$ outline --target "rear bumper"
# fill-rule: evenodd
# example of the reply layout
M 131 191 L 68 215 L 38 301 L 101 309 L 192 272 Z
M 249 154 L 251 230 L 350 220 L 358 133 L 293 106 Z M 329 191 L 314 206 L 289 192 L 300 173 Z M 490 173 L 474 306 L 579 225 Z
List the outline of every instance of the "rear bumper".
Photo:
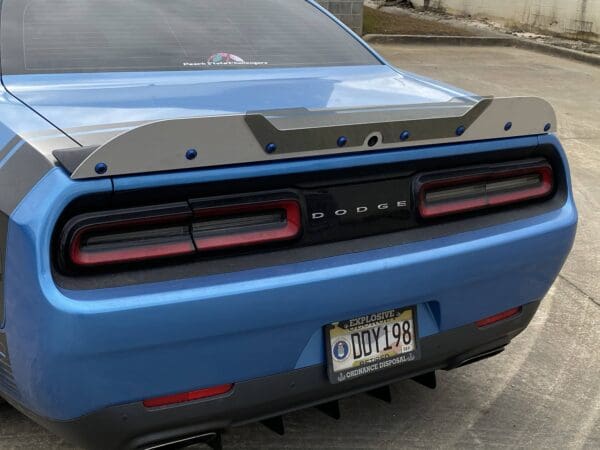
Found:
M 525 329 L 539 306 L 539 301 L 524 306 L 520 315 L 483 329 L 477 329 L 473 324 L 425 338 L 421 342 L 422 358 L 399 367 L 341 384 L 329 384 L 325 366 L 319 365 L 237 383 L 232 391 L 220 397 L 167 407 L 148 409 L 139 402 L 107 408 L 73 421 L 58 422 L 31 416 L 49 429 L 75 443 L 91 449 L 142 448 L 208 432 L 224 430 L 231 427 L 280 415 L 291 411 L 321 404 L 439 369 L 453 369 L 499 352 L 518 334 Z

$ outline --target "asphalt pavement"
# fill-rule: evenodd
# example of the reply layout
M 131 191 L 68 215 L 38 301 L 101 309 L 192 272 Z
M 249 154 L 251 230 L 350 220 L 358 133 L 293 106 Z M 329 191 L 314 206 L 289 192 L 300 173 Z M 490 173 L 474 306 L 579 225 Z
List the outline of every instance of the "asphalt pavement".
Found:
M 419 73 L 482 95 L 508 96 L 521 95 L 544 97 L 554 105 L 559 115 L 559 134 L 570 158 L 575 194 L 580 213 L 580 225 L 574 249 L 561 274 L 528 329 L 500 356 L 450 372 L 439 372 L 437 391 L 428 390 L 410 380 L 392 386 L 394 401 L 390 405 L 362 394 L 341 402 L 342 420 L 336 421 L 313 409 L 286 415 L 286 436 L 280 437 L 258 424 L 235 429 L 224 436 L 225 449 L 354 449 L 457 448 L 600 449 L 600 67 L 512 48 L 389 45 L 377 47 L 379 51 L 393 63 L 403 69 Z M 0 405 L 0 449 L 62 449 L 73 448 L 5 405 Z

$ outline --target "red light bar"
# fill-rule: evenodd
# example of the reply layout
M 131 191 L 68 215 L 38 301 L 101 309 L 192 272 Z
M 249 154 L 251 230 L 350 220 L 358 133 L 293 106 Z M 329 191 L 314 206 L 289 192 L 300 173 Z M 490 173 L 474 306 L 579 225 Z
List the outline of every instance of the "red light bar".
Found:
M 477 328 L 482 328 L 490 325 L 507 319 L 517 315 L 521 312 L 522 308 L 521 307 L 517 307 L 492 316 L 478 321 L 476 323 Z
M 419 201 L 419 212 L 423 218 L 431 218 L 466 212 L 525 201 L 544 197 L 550 194 L 554 188 L 554 180 L 552 168 L 546 161 L 519 162 L 510 165 L 504 164 L 496 166 L 491 165 L 486 169 L 463 170 L 457 175 L 453 175 L 459 171 L 421 175 L 417 184 L 417 197 Z
M 143 405 L 148 408 L 153 408 L 188 402 L 212 397 L 225 394 L 229 392 L 233 389 L 234 384 L 226 384 L 209 388 L 193 391 L 145 400 L 143 401 Z
M 72 262 L 81 266 L 94 266 L 106 264 L 111 264 L 142 261 L 144 260 L 178 256 L 195 253 L 195 249 L 192 243 L 185 242 L 167 245 L 161 245 L 133 248 L 126 248 L 119 250 L 100 252 L 87 252 L 77 248 L 76 240 L 71 250 L 70 255 Z

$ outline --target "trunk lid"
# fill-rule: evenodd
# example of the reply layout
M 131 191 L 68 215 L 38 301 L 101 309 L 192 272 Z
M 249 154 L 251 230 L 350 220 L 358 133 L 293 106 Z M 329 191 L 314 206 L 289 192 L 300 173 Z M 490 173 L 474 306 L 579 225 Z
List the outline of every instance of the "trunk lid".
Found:
M 146 123 L 170 119 L 245 113 L 249 111 L 295 108 L 327 109 L 437 103 L 449 101 L 455 97 L 469 94 L 414 75 L 398 71 L 386 65 L 289 69 L 263 69 L 193 72 L 85 73 L 81 74 L 13 75 L 2 77 L 6 88 L 15 96 L 83 146 L 97 146 L 126 131 Z

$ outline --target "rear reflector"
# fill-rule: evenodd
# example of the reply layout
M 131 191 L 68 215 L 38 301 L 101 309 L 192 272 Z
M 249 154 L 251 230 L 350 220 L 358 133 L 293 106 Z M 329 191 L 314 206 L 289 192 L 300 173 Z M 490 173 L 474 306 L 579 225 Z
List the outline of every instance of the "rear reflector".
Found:
M 511 204 L 544 197 L 550 194 L 554 187 L 554 180 L 552 168 L 545 160 L 532 160 L 508 164 L 491 165 L 481 168 L 455 170 L 448 172 L 438 172 L 422 175 L 418 178 L 416 186 L 420 215 L 424 218 L 432 218 Z
M 521 307 L 517 307 L 511 309 L 495 315 L 481 320 L 476 322 L 476 326 L 479 328 L 485 327 L 490 325 L 507 319 L 517 315 L 521 312 L 522 308 Z
M 188 402 L 212 397 L 225 394 L 229 392 L 233 389 L 234 384 L 224 384 L 226 385 L 217 386 L 209 388 L 172 395 L 145 400 L 143 401 L 143 405 L 148 408 L 152 408 Z

